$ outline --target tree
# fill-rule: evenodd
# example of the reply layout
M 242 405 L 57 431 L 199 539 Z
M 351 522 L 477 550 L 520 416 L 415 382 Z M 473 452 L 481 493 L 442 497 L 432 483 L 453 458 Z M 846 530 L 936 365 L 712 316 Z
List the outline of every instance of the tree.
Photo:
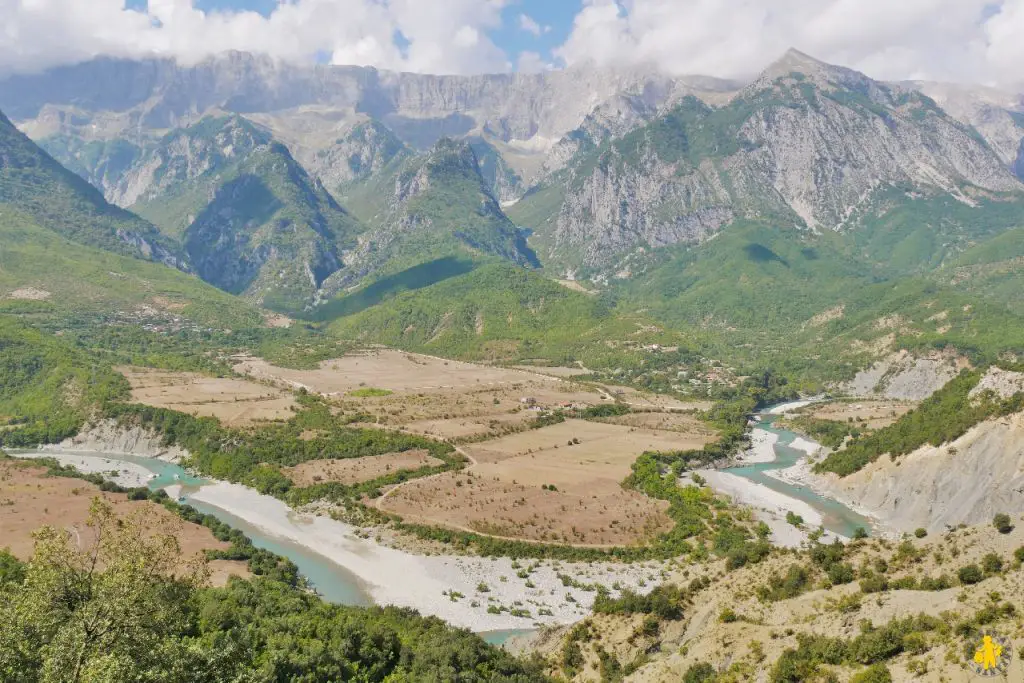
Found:
M 1001 534 L 1009 534 L 1014 528 L 1008 515 L 1004 513 L 997 513 L 993 519 L 993 525 Z
M 21 583 L 5 583 L 0 608 L 0 679 L 7 681 L 30 681 L 72 683 L 91 681 L 152 680 L 183 681 L 188 679 L 172 677 L 166 667 L 173 658 L 180 669 L 185 652 L 174 652 L 169 636 L 187 631 L 189 602 L 192 593 L 207 577 L 205 564 L 197 561 L 182 578 L 173 577 L 180 561 L 180 547 L 167 527 L 154 530 L 137 516 L 127 520 L 117 518 L 108 502 L 98 497 L 91 503 L 87 529 L 91 538 L 46 526 L 36 532 L 34 554 Z

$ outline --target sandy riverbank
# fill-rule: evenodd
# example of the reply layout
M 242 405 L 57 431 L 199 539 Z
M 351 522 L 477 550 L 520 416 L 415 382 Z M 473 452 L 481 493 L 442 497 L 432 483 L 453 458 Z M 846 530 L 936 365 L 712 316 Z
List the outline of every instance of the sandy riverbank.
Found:
M 779 435 L 759 428 L 755 428 L 751 431 L 750 438 L 751 446 L 736 457 L 737 462 L 747 464 L 768 463 L 776 461 L 776 454 L 774 448 L 775 444 L 779 441 Z
M 799 436 L 788 445 L 794 449 L 799 450 L 805 453 L 809 456 L 814 456 L 821 450 L 822 446 L 814 441 Z
M 811 399 L 806 399 L 780 404 L 766 411 L 765 414 L 774 415 L 782 415 L 799 409 L 820 401 L 820 398 L 809 398 Z
M 99 474 L 119 485 L 128 488 L 134 488 L 145 486 L 149 480 L 155 476 L 146 468 L 136 464 L 110 458 L 106 458 L 94 453 L 77 453 L 52 449 L 48 450 L 26 453 L 14 453 L 17 458 L 51 458 L 63 465 L 71 465 L 84 474 Z
M 818 528 L 823 522 L 822 516 L 810 504 L 778 492 L 766 486 L 727 472 L 711 470 L 706 470 L 698 472 L 715 491 L 729 496 L 734 503 L 752 508 L 757 518 L 766 523 L 772 531 L 771 539 L 774 544 L 785 547 L 799 547 L 808 537 L 809 532 Z M 803 528 L 798 528 L 786 522 L 787 512 L 793 512 L 804 519 Z M 838 536 L 827 531 L 822 538 L 823 542 L 829 542 Z
M 281 501 L 236 484 L 218 483 L 200 488 L 190 498 L 220 509 L 247 521 L 268 535 L 294 542 L 346 569 L 363 583 L 376 604 L 412 607 L 426 615 L 437 616 L 457 626 L 479 631 L 529 628 L 536 624 L 559 624 L 576 622 L 588 615 L 596 592 L 564 586 L 558 574 L 566 574 L 582 584 L 598 583 L 610 588 L 615 584 L 643 592 L 642 582 L 649 588 L 659 583 L 660 564 L 631 565 L 519 561 L 520 568 L 513 567 L 513 559 L 414 555 L 356 536 L 356 528 L 329 518 L 296 513 Z M 506 613 L 488 614 L 488 606 L 528 609 L 530 617 L 517 617 Z M 540 564 L 525 579 L 516 575 L 533 564 Z M 452 591 L 464 596 L 451 599 Z M 552 612 L 541 616 L 541 609 Z M 477 590 L 486 583 L 486 591 Z M 567 602 L 569 595 L 577 602 Z

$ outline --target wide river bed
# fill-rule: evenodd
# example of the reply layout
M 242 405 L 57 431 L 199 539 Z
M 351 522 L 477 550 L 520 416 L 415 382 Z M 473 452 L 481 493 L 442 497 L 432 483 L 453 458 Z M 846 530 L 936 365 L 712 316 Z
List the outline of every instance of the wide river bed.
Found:
M 771 462 L 751 464 L 722 470 L 765 486 L 783 495 L 805 502 L 821 514 L 824 526 L 827 530 L 850 539 L 859 526 L 869 531 L 873 526 L 873 521 L 833 499 L 819 495 L 808 487 L 792 484 L 769 475 L 770 471 L 786 469 L 796 464 L 806 453 L 790 446 L 800 436 L 791 431 L 775 427 L 774 422 L 782 416 L 765 412 L 755 427 L 776 435 L 778 439 L 774 444 L 775 460 Z

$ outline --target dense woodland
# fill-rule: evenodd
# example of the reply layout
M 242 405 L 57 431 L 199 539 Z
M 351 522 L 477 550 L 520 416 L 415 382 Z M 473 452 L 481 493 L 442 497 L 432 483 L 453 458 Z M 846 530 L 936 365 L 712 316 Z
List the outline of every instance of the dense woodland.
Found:
M 38 533 L 34 559 L 26 565 L 0 550 L 0 679 L 7 683 L 92 683 L 120 681 L 285 683 L 343 681 L 385 683 L 480 681 L 531 683 L 546 680 L 539 666 L 515 658 L 465 630 L 456 629 L 435 618 L 422 618 L 412 611 L 394 608 L 351 608 L 328 604 L 313 595 L 271 578 L 233 579 L 226 588 L 205 588 L 203 567 L 196 567 L 177 579 L 170 576 L 180 557 L 174 536 L 144 534 L 139 519 L 118 519 L 98 498 L 93 505 L 88 537 L 100 541 L 80 549 L 67 532 L 45 527 Z

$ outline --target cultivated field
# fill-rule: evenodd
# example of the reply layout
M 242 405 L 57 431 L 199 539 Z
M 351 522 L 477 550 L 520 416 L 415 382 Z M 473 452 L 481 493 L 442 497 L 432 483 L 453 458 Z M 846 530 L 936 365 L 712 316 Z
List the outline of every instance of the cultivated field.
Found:
M 127 516 L 140 513 L 155 527 L 168 522 L 177 537 L 181 548 L 182 568 L 207 549 L 226 549 L 230 545 L 215 539 L 210 530 L 205 527 L 185 522 L 159 504 L 148 501 L 129 501 L 125 494 L 101 493 L 98 487 L 88 482 L 70 478 L 45 476 L 46 468 L 20 461 L 0 460 L 0 548 L 7 548 L 21 560 L 29 560 L 33 551 L 32 532 L 44 525 L 70 530 L 73 534 L 84 533 L 92 499 L 98 494 L 111 503 L 119 516 Z M 223 585 L 229 575 L 249 576 L 245 563 L 218 560 L 210 563 L 213 584 Z
M 639 412 L 599 419 L 602 422 L 612 424 L 648 429 L 668 431 L 676 431 L 697 436 L 713 438 L 715 432 L 701 421 L 691 414 L 678 412 Z
M 258 378 L 279 381 L 329 396 L 341 396 L 364 387 L 374 387 L 397 392 L 416 392 L 506 385 L 541 380 L 552 383 L 558 380 L 519 370 L 485 366 L 386 349 L 381 349 L 348 355 L 338 359 L 323 361 L 316 370 L 297 370 L 278 367 L 258 358 L 246 358 L 234 366 L 237 372 Z
M 372 480 L 395 471 L 420 469 L 424 467 L 432 467 L 444 464 L 441 460 L 430 456 L 426 450 L 414 450 L 406 452 L 346 459 L 315 460 L 306 462 L 294 467 L 282 468 L 282 472 L 298 486 L 310 486 L 318 483 L 337 482 L 350 485 Z
M 671 521 L 665 514 L 667 504 L 624 489 L 620 485 L 638 456 L 646 450 L 673 450 L 699 447 L 712 439 L 709 434 L 672 432 L 632 428 L 626 426 L 572 420 L 463 448 L 475 463 L 465 472 L 449 473 L 400 485 L 378 500 L 378 507 L 408 519 L 506 537 L 584 545 L 620 545 L 634 543 L 671 527 Z
M 869 429 L 878 429 L 883 428 L 893 423 L 901 416 L 916 406 L 917 402 L 890 400 L 860 400 L 856 401 L 841 401 L 824 404 L 815 404 L 799 412 L 817 419 L 846 422 L 852 419 L 857 425 L 866 422 Z
M 257 421 L 286 419 L 292 415 L 292 409 L 296 404 L 291 394 L 278 388 L 243 379 L 211 377 L 189 372 L 173 372 L 140 368 L 120 367 L 119 371 L 129 380 L 132 388 L 132 400 L 147 405 L 175 410 L 193 415 L 217 417 L 226 425 L 242 425 Z

